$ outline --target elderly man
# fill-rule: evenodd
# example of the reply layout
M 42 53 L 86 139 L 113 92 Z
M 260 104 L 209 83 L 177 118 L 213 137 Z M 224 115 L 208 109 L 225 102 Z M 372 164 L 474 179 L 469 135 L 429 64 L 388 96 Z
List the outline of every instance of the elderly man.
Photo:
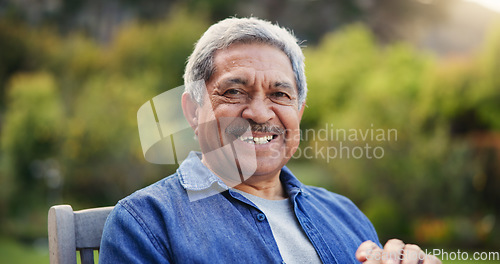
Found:
M 188 62 L 184 76 L 186 90 L 181 99 L 184 115 L 196 134 L 201 148 L 201 153 L 192 152 L 174 174 L 121 200 L 108 218 L 102 238 L 100 263 L 357 263 L 361 262 L 370 263 L 407 263 L 440 263 L 437 259 L 427 256 L 415 245 L 406 245 L 399 240 L 390 240 L 383 248 L 379 247 L 377 235 L 371 223 L 350 200 L 324 189 L 303 185 L 285 165 L 297 149 L 300 139 L 299 125 L 304 109 L 307 90 L 304 72 L 304 57 L 295 37 L 288 31 L 268 22 L 252 18 L 230 18 L 211 26 L 198 42 Z

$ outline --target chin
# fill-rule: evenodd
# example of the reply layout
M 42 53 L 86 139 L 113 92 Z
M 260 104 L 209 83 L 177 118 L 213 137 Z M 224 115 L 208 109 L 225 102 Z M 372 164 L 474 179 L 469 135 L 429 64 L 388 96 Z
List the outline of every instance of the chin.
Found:
M 265 157 L 261 158 L 257 158 L 257 165 L 253 174 L 251 175 L 256 176 L 261 176 L 274 175 L 280 171 L 282 167 L 286 164 L 286 160 L 278 158 L 274 158 Z

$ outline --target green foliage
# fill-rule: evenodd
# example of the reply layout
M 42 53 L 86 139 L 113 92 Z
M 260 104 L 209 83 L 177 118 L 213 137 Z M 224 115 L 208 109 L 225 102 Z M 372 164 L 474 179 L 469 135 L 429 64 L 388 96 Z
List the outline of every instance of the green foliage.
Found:
M 54 143 L 60 138 L 60 130 L 62 119 L 64 112 L 61 106 L 54 80 L 50 74 L 44 73 L 38 73 L 36 74 L 20 74 L 12 77 L 9 87 L 9 91 L 8 95 L 9 101 L 8 110 L 5 115 L 5 128 L 3 132 L 2 143 L 3 149 L 11 154 L 16 151 L 27 153 L 33 150 L 33 145 L 39 144 L 44 147 L 44 156 L 54 151 L 54 149 L 47 149 L 48 146 L 53 147 Z
M 146 166 L 138 138 L 136 114 L 140 106 L 159 93 L 182 84 L 182 75 L 185 61 L 192 49 L 192 45 L 206 27 L 202 19 L 194 19 L 183 11 L 175 9 L 169 19 L 157 24 L 142 24 L 134 23 L 123 27 L 109 46 L 100 48 L 84 39 L 80 40 L 80 52 L 71 53 L 77 58 L 69 61 L 80 62 L 69 65 L 82 66 L 75 69 L 89 69 L 72 80 L 80 80 L 76 93 L 69 100 L 73 102 L 69 107 L 70 114 L 63 152 L 65 171 L 67 176 L 66 187 L 68 197 L 77 203 L 82 203 L 82 207 L 98 204 L 113 204 L 123 196 L 148 183 L 155 181 L 173 172 L 174 167 Z M 69 72 L 79 72 L 69 68 Z M 90 54 L 91 59 L 82 52 Z M 79 190 L 76 194 L 72 190 Z
M 29 46 L 28 34 L 26 29 L 23 25 L 19 25 L 16 28 L 9 26 L 8 21 L 0 20 L 0 50 L 3 52 L 0 52 L 0 111 L 3 111 L 6 102 L 5 97 L 5 84 L 8 78 L 17 71 L 28 68 L 29 60 L 29 56 L 32 54 Z
M 1 142 L 2 162 L 1 176 L 3 197 L 2 204 L 3 212 L 21 216 L 33 214 L 33 209 L 45 204 L 45 201 L 39 198 L 46 195 L 47 188 L 45 181 L 34 167 L 34 162 L 55 157 L 59 150 L 63 134 L 64 112 L 54 79 L 49 73 L 36 73 L 32 74 L 19 74 L 12 77 L 8 89 L 8 104 L 4 119 Z
M 497 121 L 500 115 L 498 81 L 499 35 L 493 35 L 478 61 L 437 61 L 432 56 L 421 53 L 402 42 L 380 47 L 366 28 L 356 24 L 337 33 L 325 36 L 318 47 L 308 48 L 306 55 L 308 83 L 310 91 L 302 125 L 304 129 L 329 129 L 334 132 L 327 140 L 311 140 L 302 143 L 302 147 L 325 148 L 335 148 L 340 151 L 340 144 L 351 150 L 362 147 L 366 144 L 373 148 L 378 147 L 383 149 L 383 157 L 379 159 L 367 156 L 365 151 L 361 158 L 345 157 L 328 160 L 321 158 L 314 161 L 327 167 L 333 174 L 326 184 L 334 186 L 333 190 L 346 195 L 360 204 L 378 230 L 382 241 L 395 236 L 422 243 L 463 243 L 471 245 L 481 245 L 493 237 L 492 229 L 484 238 L 484 233 L 473 231 L 471 236 L 460 236 L 465 231 L 453 221 L 439 220 L 449 217 L 476 216 L 465 220 L 474 227 L 497 206 L 485 197 L 498 197 L 485 187 L 478 188 L 474 183 L 478 177 L 485 177 L 494 183 L 500 176 L 498 172 L 484 172 L 487 165 L 477 154 L 481 150 L 476 148 L 473 141 L 456 134 L 457 124 L 467 127 L 466 133 L 486 128 L 498 131 Z M 371 131 L 397 130 L 397 139 L 385 136 L 384 140 L 337 138 L 335 129 Z M 413 230 L 441 221 L 448 232 L 429 232 L 436 237 L 416 237 Z M 457 118 L 470 110 L 477 114 L 481 123 L 458 122 Z
M 194 15 L 188 15 L 184 9 L 174 9 L 169 17 L 164 23 L 154 24 L 155 25 L 147 24 L 133 23 L 121 30 L 115 40 L 109 48 L 109 54 L 110 66 L 115 71 L 127 75 L 142 75 L 146 72 L 151 73 L 161 77 L 157 92 L 165 91 L 183 84 L 182 77 L 184 69 L 184 65 L 193 48 L 196 41 L 207 27 L 202 19 L 193 19 Z
M 500 118 L 498 118 L 498 114 L 500 111 L 500 92 L 499 94 L 500 80 L 498 77 L 500 74 L 500 23 L 494 27 L 485 44 L 483 51 L 480 55 L 476 75 L 471 86 L 471 103 L 475 106 L 477 106 L 479 119 L 488 127 L 496 130 L 500 130 Z
M 104 202 L 110 204 L 125 193 L 129 193 L 143 184 L 142 182 L 149 173 L 144 170 L 145 164 L 137 133 L 136 110 L 155 95 L 152 91 L 157 87 L 158 76 L 150 75 L 128 79 L 123 76 L 112 75 L 110 76 L 97 76 L 87 81 L 73 107 L 73 113 L 68 121 L 63 154 L 67 178 L 67 190 L 78 190 L 78 194 L 71 194 L 71 198 L 82 201 L 86 201 L 91 204 Z M 153 176 L 157 179 L 158 175 L 150 172 Z
M 80 33 L 74 33 L 62 38 L 45 28 L 17 33 L 8 25 L 0 29 L 0 36 L 18 36 L 2 44 L 14 48 L 11 55 L 0 56 L 0 64 L 11 67 L 14 73 L 27 68 L 9 66 L 28 56 L 36 62 L 31 72 L 18 73 L 14 75 L 7 71 L 1 72 L 9 78 L 7 103 L 1 119 L 0 178 L 0 231 L 29 239 L 42 236 L 46 233 L 46 212 L 49 206 L 56 203 L 71 203 L 76 210 L 81 208 L 115 204 L 117 200 L 137 189 L 172 173 L 175 167 L 148 165 L 144 159 L 138 136 L 136 116 L 140 106 L 161 92 L 182 84 L 182 77 L 185 61 L 196 40 L 207 27 L 202 14 L 194 18 L 181 9 L 173 9 L 172 14 L 162 22 L 151 24 L 133 23 L 122 27 L 116 37 L 106 47 Z
M 358 89 L 358 82 L 363 79 L 363 72 L 370 69 L 377 63 L 374 54 L 376 54 L 376 47 L 373 37 L 360 25 L 356 25 L 343 30 L 339 33 L 326 35 L 322 41 L 320 46 L 306 49 L 306 75 L 308 78 L 308 86 L 310 90 L 307 103 L 308 109 L 304 112 L 303 125 L 308 126 L 317 125 L 323 121 L 318 119 L 323 116 L 326 109 L 331 110 L 344 109 L 348 100 Z M 332 113 L 336 111 L 326 111 Z

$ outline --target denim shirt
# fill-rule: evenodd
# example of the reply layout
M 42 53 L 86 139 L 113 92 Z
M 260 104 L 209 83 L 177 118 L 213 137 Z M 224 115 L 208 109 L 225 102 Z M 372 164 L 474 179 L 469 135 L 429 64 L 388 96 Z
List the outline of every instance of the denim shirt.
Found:
M 251 202 L 243 196 L 229 188 L 200 161 L 197 153 L 192 152 L 180 166 L 176 173 L 132 194 L 118 202 L 106 221 L 101 243 L 99 263 L 284 263 L 265 215 Z M 293 205 L 297 219 L 320 257 L 323 263 L 359 263 L 355 257 L 356 250 L 363 241 L 372 240 L 379 244 L 377 235 L 371 223 L 365 216 L 349 199 L 321 188 L 306 186 L 296 179 L 287 167 L 283 167 L 280 174 L 280 179 Z

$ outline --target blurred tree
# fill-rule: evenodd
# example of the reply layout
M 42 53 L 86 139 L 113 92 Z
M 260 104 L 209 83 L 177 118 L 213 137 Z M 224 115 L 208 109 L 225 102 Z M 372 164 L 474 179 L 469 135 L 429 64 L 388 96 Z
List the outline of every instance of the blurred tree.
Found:
M 469 108 L 473 110 L 477 118 L 477 122 L 480 126 L 469 125 L 470 130 L 468 135 L 471 139 L 473 146 L 482 165 L 480 173 L 477 174 L 474 181 L 476 189 L 483 194 L 483 204 L 493 207 L 497 215 L 500 215 L 500 194 L 498 191 L 500 188 L 500 87 L 500 81 L 498 77 L 500 74 L 500 23 L 498 23 L 492 29 L 488 38 L 477 60 L 477 66 L 473 65 L 472 77 L 469 83 L 468 92 Z M 500 218 L 496 223 L 500 223 Z
M 403 40 L 410 42 L 414 42 L 425 29 L 429 27 L 433 27 L 441 21 L 446 21 L 448 14 L 448 7 L 454 4 L 454 0 L 361 0 L 357 0 L 358 7 L 362 10 L 361 20 L 366 22 L 376 37 L 383 42 L 388 43 Z
M 3 52 L 0 52 L 0 112 L 4 112 L 5 102 L 5 84 L 9 77 L 17 71 L 24 70 L 28 67 L 30 54 L 27 39 L 27 34 L 26 30 L 22 25 L 12 26 L 8 20 L 0 20 L 0 50 Z M 1 127 L 1 121 L 0 123 L 0 129 Z
M 334 133 L 326 139 L 309 140 L 308 146 L 318 149 L 335 148 L 341 152 L 340 144 L 347 148 L 343 158 L 337 157 L 329 162 L 321 157 L 315 161 L 326 166 L 333 172 L 334 191 L 344 194 L 360 203 L 381 233 L 381 240 L 396 236 L 415 241 L 412 227 L 424 225 L 447 225 L 446 232 L 434 233 L 435 237 L 427 237 L 423 243 L 440 242 L 479 245 L 487 243 L 476 230 L 465 236 L 459 223 L 466 222 L 473 226 L 478 223 L 494 209 L 499 200 L 497 196 L 488 195 L 494 200 L 486 201 L 483 197 L 485 189 L 476 189 L 483 176 L 484 163 L 467 138 L 453 138 L 450 133 L 456 114 L 468 109 L 478 112 L 487 107 L 488 116 L 500 116 L 497 97 L 500 91 L 490 88 L 474 88 L 489 79 L 481 77 L 481 81 L 473 81 L 474 68 L 483 69 L 467 63 L 445 68 L 428 55 L 418 52 L 406 44 L 397 43 L 381 47 L 376 44 L 375 38 L 364 26 L 350 26 L 335 34 L 327 35 L 318 46 L 307 50 L 307 73 L 310 90 L 302 128 L 328 129 Z M 379 130 L 397 129 L 397 139 L 384 136 L 384 140 L 370 139 L 362 140 L 359 134 Z M 383 147 L 383 157 L 378 159 L 365 153 L 359 159 L 352 156 L 355 148 L 361 149 L 366 143 L 372 148 Z M 363 131 L 358 133 L 358 139 L 336 138 L 336 129 Z M 404 225 L 395 224 L 385 219 L 389 211 Z M 483 58 L 495 58 L 496 49 L 492 49 Z M 497 130 L 491 120 L 485 128 Z M 488 183 L 498 182 L 488 175 Z M 490 66 L 482 72 L 494 72 Z M 491 229 L 486 237 L 491 238 L 493 234 Z M 452 216 L 457 220 L 447 221 Z M 497 103 L 487 106 L 489 101 Z M 491 84 L 495 86 L 493 77 Z
M 498 77 L 500 74 L 500 21 L 496 26 L 492 28 L 479 57 L 479 64 L 475 71 L 476 75 L 474 81 L 471 85 L 470 93 L 472 103 L 478 107 L 478 116 L 481 122 L 487 124 L 487 127 L 496 130 L 500 130 L 500 117 L 496 114 L 500 112 L 500 80 Z
M 61 33 L 66 34 L 76 31 L 82 31 L 102 43 L 106 43 L 112 40 L 114 35 L 120 28 L 121 24 L 136 20 L 149 22 L 162 21 L 175 10 L 176 6 L 183 5 L 187 7 L 189 12 L 204 12 L 210 20 L 214 22 L 230 16 L 255 16 L 272 21 L 277 21 L 282 25 L 293 29 L 301 39 L 306 39 L 311 43 L 316 43 L 326 33 L 354 22 L 363 22 L 369 25 L 377 39 L 387 42 L 404 39 L 409 40 L 414 40 L 421 30 L 431 26 L 435 21 L 442 21 L 446 19 L 447 9 L 453 0 L 371 0 L 337 1 L 320 0 L 310 1 L 276 0 L 243 1 L 223 0 L 199 1 L 201 0 L 175 1 L 150 0 L 141 2 L 126 0 L 91 1 L 76 0 L 72 1 L 45 1 L 33 3 L 20 1 L 8 0 L 4 5 L 0 5 L 0 16 L 8 14 L 17 18 L 29 22 L 32 26 L 51 25 L 57 27 Z
M 136 22 L 124 26 L 108 46 L 99 48 L 84 38 L 79 37 L 71 41 L 73 47 L 81 47 L 66 55 L 60 64 L 69 66 L 61 69 L 68 80 L 64 83 L 77 83 L 69 101 L 74 102 L 69 105 L 70 119 L 68 124 L 67 139 L 64 146 L 64 158 L 65 172 L 69 178 L 64 192 L 76 203 L 89 206 L 96 204 L 113 204 L 125 195 L 147 184 L 166 176 L 175 170 L 175 166 L 163 166 L 147 165 L 142 154 L 137 129 L 136 112 L 141 105 L 160 93 L 182 84 L 182 77 L 185 60 L 192 50 L 193 44 L 207 26 L 201 14 L 194 19 L 184 9 L 174 9 L 170 17 L 162 22 L 147 24 Z
M 95 204 L 108 205 L 114 204 L 120 198 L 147 183 L 166 175 L 157 171 L 148 171 L 143 157 L 137 132 L 136 113 L 137 109 L 155 95 L 153 91 L 158 83 L 158 76 L 152 75 L 146 75 L 141 77 L 127 78 L 113 73 L 112 75 L 98 75 L 87 80 L 73 106 L 73 112 L 67 124 L 66 139 L 62 156 L 66 178 L 64 189 L 65 197 L 75 205 L 86 206 L 91 206 Z
M 182 76 L 184 71 L 184 66 L 188 56 L 192 51 L 195 42 L 208 27 L 208 23 L 203 13 L 188 13 L 186 9 L 182 8 L 174 8 L 168 18 L 161 22 L 150 24 L 142 24 L 139 22 L 132 23 L 124 27 L 118 32 L 117 36 L 108 49 L 109 64 L 110 70 L 127 76 L 136 75 L 141 76 L 147 73 L 155 75 L 160 78 L 160 82 L 156 88 L 156 92 L 162 92 L 183 84 Z
M 47 192 L 51 190 L 48 185 L 51 177 L 41 168 L 36 166 L 36 162 L 57 158 L 63 135 L 64 112 L 54 78 L 48 73 L 34 73 L 32 74 L 16 74 L 10 81 L 8 87 L 8 103 L 5 115 L 5 125 L 2 132 L 1 145 L 2 171 L 1 175 L 3 203 L 7 205 L 8 214 L 14 216 L 13 221 L 1 226 L 11 232 L 17 232 L 28 236 L 34 234 L 25 234 L 22 227 L 9 230 L 13 225 L 18 226 L 20 219 L 28 219 L 38 213 L 38 208 L 43 208 L 49 201 L 42 198 L 47 196 Z
M 23 237 L 41 236 L 45 231 L 46 205 L 64 202 L 73 204 L 75 209 L 94 206 L 115 204 L 117 200 L 137 189 L 170 174 L 175 170 L 174 166 L 148 165 L 143 158 L 137 131 L 136 112 L 141 105 L 160 93 L 181 84 L 184 64 L 196 40 L 207 27 L 203 13 L 194 18 L 183 9 L 175 9 L 169 18 L 157 23 L 147 24 L 136 22 L 124 25 L 115 39 L 106 46 L 102 45 L 80 33 L 76 33 L 60 38 L 48 29 L 29 30 L 9 45 L 22 47 L 14 59 L 5 58 L 5 65 L 19 63 L 19 59 L 29 56 L 41 73 L 36 72 L 12 75 L 8 71 L 5 78 L 10 77 L 8 97 L 1 129 L 0 169 L 0 222 L 6 222 L 5 230 Z M 11 71 L 16 72 L 25 68 L 16 65 Z

